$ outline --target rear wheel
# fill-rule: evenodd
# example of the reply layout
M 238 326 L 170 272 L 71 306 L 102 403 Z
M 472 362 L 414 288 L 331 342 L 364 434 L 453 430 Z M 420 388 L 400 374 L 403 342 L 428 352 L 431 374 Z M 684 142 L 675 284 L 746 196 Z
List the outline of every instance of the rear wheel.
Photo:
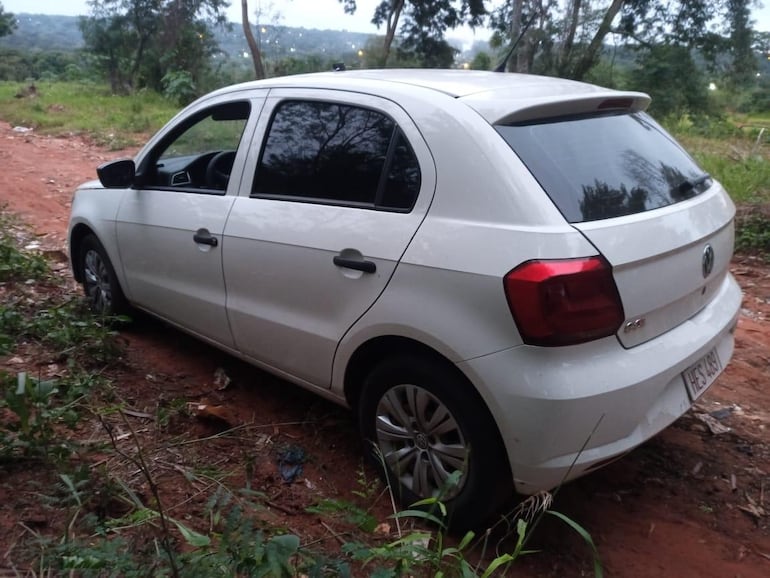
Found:
M 365 382 L 359 406 L 359 418 L 363 437 L 375 447 L 375 459 L 385 478 L 404 507 L 426 498 L 436 498 L 446 505 L 449 513 L 446 522 L 456 528 L 476 528 L 490 520 L 504 501 L 512 495 L 512 488 L 507 460 L 497 429 L 487 408 L 475 390 L 451 366 L 431 359 L 407 356 L 384 361 L 371 372 Z
M 108 316 L 123 314 L 127 312 L 128 305 L 118 281 L 111 263 L 103 246 L 93 234 L 89 234 L 81 241 L 78 263 L 80 269 L 79 273 L 88 305 L 95 313 Z

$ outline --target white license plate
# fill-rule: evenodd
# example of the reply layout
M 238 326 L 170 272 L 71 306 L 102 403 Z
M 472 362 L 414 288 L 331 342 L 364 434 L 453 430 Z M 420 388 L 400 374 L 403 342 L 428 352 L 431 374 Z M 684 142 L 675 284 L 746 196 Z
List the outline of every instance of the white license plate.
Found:
M 682 375 L 685 385 L 690 396 L 693 401 L 701 395 L 715 380 L 722 370 L 722 366 L 717 354 L 716 349 L 713 349 L 694 364 L 685 370 Z

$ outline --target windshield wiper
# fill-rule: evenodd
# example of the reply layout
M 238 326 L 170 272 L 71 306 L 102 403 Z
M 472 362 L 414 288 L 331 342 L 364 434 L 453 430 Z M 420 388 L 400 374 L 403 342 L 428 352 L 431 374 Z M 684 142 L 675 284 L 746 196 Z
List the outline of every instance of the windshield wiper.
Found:
M 707 173 L 703 173 L 703 174 L 695 178 L 690 179 L 686 179 L 680 183 L 677 188 L 679 193 L 683 195 L 687 195 L 691 194 L 691 192 L 705 183 L 711 180 L 711 176 Z

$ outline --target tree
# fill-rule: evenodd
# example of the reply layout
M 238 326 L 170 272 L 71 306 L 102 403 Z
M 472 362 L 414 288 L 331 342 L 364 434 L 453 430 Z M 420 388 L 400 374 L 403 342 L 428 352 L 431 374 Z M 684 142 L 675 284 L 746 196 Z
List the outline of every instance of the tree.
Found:
M 486 14 L 484 0 L 434 0 L 429 2 L 420 0 L 383 0 L 376 6 L 372 21 L 377 26 L 387 25 L 383 48 L 383 66 L 387 65 L 396 33 L 400 23 L 401 40 L 399 50 L 401 58 L 415 58 L 423 67 L 448 67 L 453 62 L 455 50 L 443 39 L 447 29 L 453 29 L 463 24 L 474 26 L 481 24 Z M 355 0 L 339 0 L 347 13 L 354 13 L 357 7 Z
M 748 5 L 750 0 L 506 0 L 491 14 L 490 23 L 496 31 L 497 45 L 507 42 L 510 47 L 518 39 L 515 52 L 508 61 L 508 71 L 552 74 L 582 80 L 599 61 L 606 46 L 606 39 L 611 34 L 615 36 L 615 43 L 624 43 L 640 53 L 652 46 L 662 44 L 700 50 L 704 56 L 712 60 L 726 49 L 721 37 L 714 32 L 719 14 L 730 5 Z M 734 17 L 736 30 L 744 29 L 739 12 Z
M 145 86 L 161 91 L 167 74 L 186 72 L 194 84 L 199 80 L 216 48 L 210 26 L 225 23 L 226 0 L 89 0 L 90 16 L 81 19 L 80 25 L 87 50 L 97 57 L 115 92 L 124 92 Z
M 251 29 L 248 13 L 248 0 L 241 0 L 242 12 L 242 24 L 244 32 L 252 57 L 255 73 L 255 78 L 258 80 L 265 78 L 265 71 L 261 52 Z
M 3 5 L 0 1 L 0 37 L 4 36 L 9 35 L 13 32 L 16 27 L 16 22 L 15 18 L 13 14 L 5 12 Z
M 730 52 L 732 59 L 729 76 L 731 84 L 735 87 L 742 87 L 748 85 L 757 69 L 757 63 L 752 45 L 752 31 L 750 21 L 750 0 L 727 0 L 726 4 L 729 27 L 729 38 Z
M 392 0 L 388 2 L 381 2 L 377 7 L 372 22 L 379 27 L 382 23 L 386 23 L 386 33 L 383 45 L 383 68 L 387 65 L 392 45 L 395 35 L 400 16 L 404 6 L 405 0 Z
M 642 50 L 638 56 L 631 78 L 630 88 L 648 92 L 652 98 L 651 110 L 657 117 L 679 117 L 688 113 L 696 116 L 700 114 L 709 112 L 708 84 L 703 73 L 695 63 L 691 52 L 687 47 L 674 44 L 656 44 Z

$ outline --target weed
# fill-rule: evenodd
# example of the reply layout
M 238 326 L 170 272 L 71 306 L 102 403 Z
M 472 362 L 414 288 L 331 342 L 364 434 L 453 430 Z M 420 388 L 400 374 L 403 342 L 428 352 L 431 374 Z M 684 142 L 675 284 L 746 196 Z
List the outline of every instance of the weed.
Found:
M 365 510 L 348 501 L 339 499 L 323 499 L 318 504 L 306 508 L 307 512 L 321 515 L 341 518 L 346 522 L 351 524 L 368 533 L 373 532 L 378 523 L 377 519 Z
M 73 427 L 78 421 L 77 413 L 73 409 L 75 402 L 58 404 L 59 391 L 54 380 L 40 380 L 29 377 L 26 372 L 21 372 L 14 378 L 7 375 L 2 379 L 4 396 L 0 403 L 0 409 L 7 409 L 12 413 L 13 419 L 7 420 L 0 432 L 0 459 L 37 458 L 64 458 L 72 452 L 72 443 L 58 437 L 56 426 L 61 423 Z
M 21 246 L 29 234 L 13 215 L 8 213 L 5 206 L 0 206 L 0 282 L 25 282 L 29 280 L 41 280 L 47 277 L 50 271 L 44 256 L 30 250 L 23 250 Z
M 744 207 L 739 210 L 736 222 L 736 249 L 741 252 L 748 253 L 758 253 L 770 261 L 770 205 L 757 205 Z

